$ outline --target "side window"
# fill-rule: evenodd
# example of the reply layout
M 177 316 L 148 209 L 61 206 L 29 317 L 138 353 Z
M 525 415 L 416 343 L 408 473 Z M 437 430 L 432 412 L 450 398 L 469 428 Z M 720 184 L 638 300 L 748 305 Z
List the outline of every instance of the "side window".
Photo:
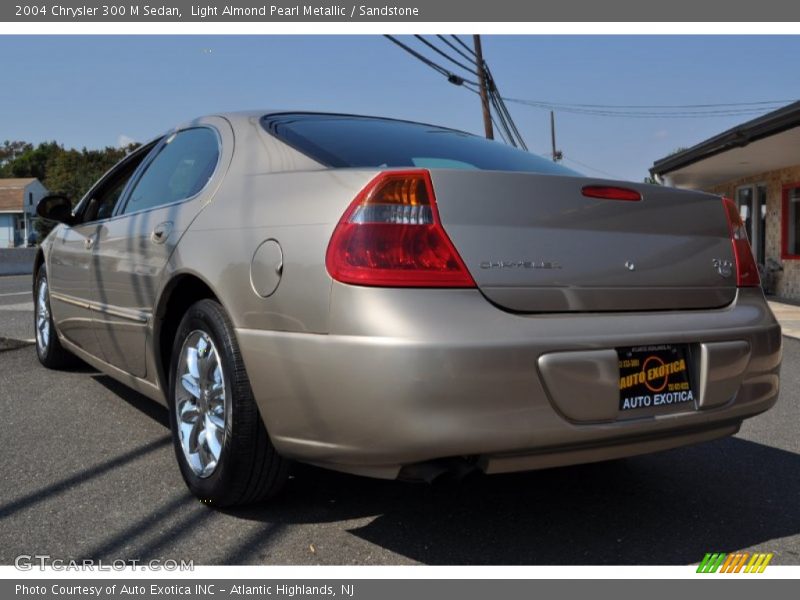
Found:
M 136 151 L 135 155 L 130 157 L 112 171 L 101 185 L 91 193 L 91 195 L 87 200 L 86 207 L 82 212 L 80 220 L 84 223 L 105 219 L 111 217 L 115 207 L 121 196 L 123 191 L 137 168 L 148 155 L 156 144 L 154 143 Z
M 194 128 L 178 132 L 167 139 L 133 187 L 122 213 L 130 213 L 148 209 L 186 199 L 195 195 L 203 189 L 213 173 L 219 157 L 219 148 L 216 134 L 208 128 Z

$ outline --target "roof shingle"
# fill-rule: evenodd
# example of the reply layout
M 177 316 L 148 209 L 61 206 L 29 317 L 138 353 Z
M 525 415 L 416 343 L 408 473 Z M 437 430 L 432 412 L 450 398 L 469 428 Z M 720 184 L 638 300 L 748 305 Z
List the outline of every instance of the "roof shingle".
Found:
M 0 212 L 24 212 L 24 190 L 27 185 L 36 180 L 36 178 L 0 178 Z

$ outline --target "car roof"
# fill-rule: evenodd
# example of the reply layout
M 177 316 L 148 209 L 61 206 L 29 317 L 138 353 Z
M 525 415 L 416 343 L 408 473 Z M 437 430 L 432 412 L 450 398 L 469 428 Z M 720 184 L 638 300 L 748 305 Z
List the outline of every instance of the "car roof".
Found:
M 371 115 L 299 109 L 278 109 L 247 110 L 211 113 L 205 117 L 215 116 L 223 118 L 231 122 L 234 127 L 239 124 L 243 125 L 255 119 L 260 119 L 266 116 L 277 116 L 283 114 L 312 115 L 344 117 L 390 121 L 401 123 L 405 123 L 446 130 L 468 135 L 474 135 L 472 133 L 441 125 L 377 115 Z M 178 129 L 195 124 L 197 120 L 204 117 L 198 118 L 180 125 Z

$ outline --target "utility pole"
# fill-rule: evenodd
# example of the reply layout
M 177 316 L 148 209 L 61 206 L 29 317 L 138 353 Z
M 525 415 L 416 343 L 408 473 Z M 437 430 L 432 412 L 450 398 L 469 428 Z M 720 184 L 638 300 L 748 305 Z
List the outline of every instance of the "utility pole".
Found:
M 494 139 L 487 87 L 486 76 L 484 66 L 480 36 L 476 34 L 473 39 L 477 65 L 477 73 L 480 91 L 480 96 L 482 105 L 483 119 L 486 139 Z
M 554 115 L 554 111 L 550 110 L 550 115 L 551 137 L 552 158 L 553 162 L 557 162 L 563 158 L 562 152 L 556 149 L 555 119 Z

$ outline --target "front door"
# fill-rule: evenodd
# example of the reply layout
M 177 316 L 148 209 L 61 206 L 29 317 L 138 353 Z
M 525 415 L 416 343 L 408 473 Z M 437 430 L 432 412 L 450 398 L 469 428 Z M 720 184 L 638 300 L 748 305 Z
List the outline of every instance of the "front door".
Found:
M 58 331 L 69 341 L 93 355 L 99 355 L 99 348 L 95 334 L 91 311 L 92 287 L 91 271 L 92 265 L 92 246 L 97 227 L 95 223 L 85 223 L 72 226 L 60 225 L 50 252 L 48 279 L 52 317 Z
M 103 222 L 111 216 L 128 182 L 141 161 L 152 148 L 152 144 L 128 156 L 106 174 L 82 199 L 75 211 L 75 225 L 59 225 L 50 255 L 48 276 L 50 291 L 51 310 L 56 327 L 68 340 L 96 357 L 104 359 L 97 335 L 94 314 L 96 307 L 95 255 L 94 250 L 98 234 Z

